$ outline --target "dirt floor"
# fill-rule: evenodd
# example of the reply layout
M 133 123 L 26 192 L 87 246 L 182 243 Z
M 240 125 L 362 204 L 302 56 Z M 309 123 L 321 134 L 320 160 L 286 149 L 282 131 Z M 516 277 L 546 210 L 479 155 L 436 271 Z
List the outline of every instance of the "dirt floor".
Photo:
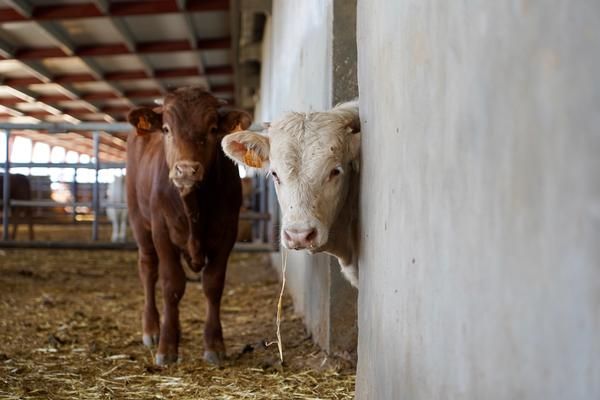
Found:
M 70 399 L 74 398 L 103 399 L 349 399 L 354 397 L 354 370 L 352 364 L 342 359 L 328 357 L 313 345 L 298 316 L 294 315 L 290 298 L 285 296 L 282 326 L 285 364 L 278 364 L 277 345 L 265 347 L 263 343 L 275 340 L 275 316 L 280 285 L 266 255 L 236 253 L 232 256 L 223 300 L 222 319 L 229 360 L 220 369 L 202 362 L 202 330 L 205 313 L 203 292 L 199 283 L 189 282 L 181 304 L 182 342 L 180 347 L 181 363 L 167 368 L 158 368 L 153 365 L 153 350 L 141 345 L 141 310 L 143 299 L 136 269 L 136 253 L 127 251 L 16 250 L 0 250 L 0 399 Z

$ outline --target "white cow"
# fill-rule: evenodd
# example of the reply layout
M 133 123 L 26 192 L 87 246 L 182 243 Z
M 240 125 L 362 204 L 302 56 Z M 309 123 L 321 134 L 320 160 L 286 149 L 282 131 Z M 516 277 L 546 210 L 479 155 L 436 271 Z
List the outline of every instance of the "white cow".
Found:
M 358 171 L 360 142 L 360 125 L 358 101 L 351 101 L 337 106 L 329 111 L 305 113 L 293 112 L 286 114 L 268 128 L 267 135 L 246 131 L 229 134 L 221 141 L 225 153 L 236 162 L 260 169 L 268 169 L 274 181 L 282 215 L 281 241 L 284 246 L 291 249 L 307 249 L 310 253 L 323 252 L 336 256 L 346 277 L 356 287 L 358 283 L 357 250 L 358 189 L 359 179 Z
M 107 207 L 106 213 L 112 224 L 112 229 L 111 242 L 123 242 L 126 240 L 127 220 L 128 216 L 126 208 Z M 126 203 L 126 197 L 125 176 L 115 176 L 115 180 L 108 184 L 107 193 L 107 201 L 110 203 Z

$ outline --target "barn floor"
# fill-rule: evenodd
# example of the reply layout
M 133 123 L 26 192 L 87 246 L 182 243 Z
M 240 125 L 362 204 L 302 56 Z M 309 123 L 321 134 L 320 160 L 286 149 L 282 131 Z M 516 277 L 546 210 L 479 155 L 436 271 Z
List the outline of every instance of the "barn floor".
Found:
M 0 397 L 8 399 L 42 398 L 131 399 L 349 399 L 354 397 L 354 371 L 350 363 L 340 359 L 328 357 L 314 346 L 305 331 L 299 317 L 294 315 L 290 298 L 285 296 L 282 326 L 285 365 L 278 366 L 277 346 L 264 347 L 261 343 L 275 339 L 275 315 L 280 285 L 265 255 L 235 253 L 231 259 L 222 307 L 222 319 L 229 360 L 219 369 L 202 362 L 202 330 L 204 315 L 204 297 L 199 283 L 189 282 L 181 307 L 183 337 L 180 350 L 183 360 L 177 365 L 162 369 L 153 366 L 153 351 L 141 345 L 140 317 L 143 298 L 136 271 L 136 253 L 124 251 L 0 250 Z

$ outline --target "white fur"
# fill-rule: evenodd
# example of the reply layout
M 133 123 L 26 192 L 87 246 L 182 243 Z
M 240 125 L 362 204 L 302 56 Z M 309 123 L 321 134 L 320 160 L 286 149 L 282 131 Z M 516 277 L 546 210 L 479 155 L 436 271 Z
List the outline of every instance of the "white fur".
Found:
M 127 224 L 127 209 L 123 208 L 119 208 L 107 207 L 106 212 L 108 217 L 112 223 L 112 229 L 111 242 L 124 242 L 126 238 Z M 126 196 L 125 177 L 117 176 L 114 181 L 108 184 L 107 195 L 108 202 L 113 203 L 126 203 Z
M 358 284 L 355 241 L 357 224 L 356 205 L 357 200 L 358 168 L 360 143 L 358 101 L 352 101 L 338 106 L 329 111 L 305 113 L 291 112 L 284 115 L 270 126 L 266 136 L 248 131 L 231 134 L 224 138 L 223 147 L 226 154 L 239 164 L 245 164 L 246 151 L 251 150 L 260 157 L 262 169 L 268 169 L 279 178 L 275 185 L 282 215 L 282 244 L 287 247 L 283 234 L 286 229 L 305 230 L 314 228 L 317 232 L 310 249 L 310 253 L 322 251 L 337 256 L 345 276 L 354 286 Z M 330 175 L 335 168 L 342 172 L 336 176 Z

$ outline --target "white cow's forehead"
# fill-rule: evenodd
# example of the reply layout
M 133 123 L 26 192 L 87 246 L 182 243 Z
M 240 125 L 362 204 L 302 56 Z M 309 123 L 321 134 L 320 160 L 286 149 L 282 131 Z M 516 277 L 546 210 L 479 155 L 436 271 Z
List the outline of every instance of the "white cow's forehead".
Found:
M 350 134 L 344 125 L 344 121 L 338 116 L 327 113 L 289 113 L 272 125 L 269 131 L 271 166 L 280 176 L 301 178 L 307 182 L 317 182 L 321 180 L 322 175 L 326 175 L 330 169 L 344 162 L 348 157 L 348 142 Z
M 281 157 L 290 157 L 299 158 L 296 154 L 308 155 L 314 158 L 331 157 L 331 156 L 343 158 L 348 147 L 349 133 L 344 125 L 344 121 L 337 115 L 325 112 L 305 113 L 292 112 L 287 114 L 271 126 L 269 133 L 272 151 L 271 152 L 272 158 L 279 158 L 279 154 L 283 153 Z

